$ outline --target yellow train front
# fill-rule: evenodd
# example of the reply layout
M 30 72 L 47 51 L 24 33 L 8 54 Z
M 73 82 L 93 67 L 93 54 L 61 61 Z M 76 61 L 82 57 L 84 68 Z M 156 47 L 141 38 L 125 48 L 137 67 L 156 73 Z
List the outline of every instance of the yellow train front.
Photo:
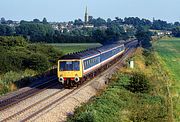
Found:
M 71 86 L 80 81 L 83 75 L 82 72 L 82 61 L 78 59 L 62 59 L 58 61 L 58 76 L 59 82 L 60 82 L 65 85 L 71 85 Z

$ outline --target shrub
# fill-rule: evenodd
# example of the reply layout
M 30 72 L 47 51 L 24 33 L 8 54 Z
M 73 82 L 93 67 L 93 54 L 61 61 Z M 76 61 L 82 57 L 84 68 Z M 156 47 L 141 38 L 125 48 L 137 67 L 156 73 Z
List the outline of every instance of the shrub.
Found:
M 137 92 L 143 93 L 147 93 L 150 89 L 150 85 L 147 77 L 145 77 L 147 76 L 141 73 L 136 73 L 138 72 L 134 73 L 133 73 L 130 79 L 129 85 L 125 86 L 126 88 L 127 89 L 134 93 L 139 93 Z
M 45 71 L 49 68 L 49 64 L 48 60 L 46 56 L 42 54 L 35 53 L 28 55 L 26 53 L 22 52 L 6 52 L 4 53 L 0 53 L 0 73 L 5 73 L 11 71 L 16 71 L 25 70 L 27 68 L 35 70 L 39 72 L 41 72 Z
M 52 46 L 48 45 L 44 45 L 39 43 L 40 44 L 33 44 L 28 46 L 28 50 L 29 50 L 34 53 L 40 53 L 45 55 L 52 64 L 56 64 L 59 57 L 62 56 L 62 52 L 56 49 Z
M 10 51 L 6 52 L 0 52 L 0 73 L 4 73 L 10 71 L 17 71 L 22 70 L 26 68 L 24 65 L 24 61 L 29 59 L 28 58 L 28 57 L 26 53 L 22 52 L 13 52 Z
M 8 87 L 3 85 L 2 85 L 0 89 L 0 95 L 3 95 L 10 91 Z M 1 85 L 1 84 L 0 83 L 0 85 Z
M 27 41 L 25 40 L 26 39 L 20 36 L 0 36 L 0 46 L 9 47 L 20 46 L 24 47 L 27 46 Z
M 72 114 L 72 117 L 71 115 L 69 119 L 68 117 L 68 122 L 94 122 L 95 119 L 94 118 L 93 112 L 87 111 L 86 111 L 82 113 L 78 116 L 75 116 L 78 118 L 75 118 Z
M 5 73 L 3 77 L 3 83 L 6 85 L 8 85 L 16 81 L 17 80 L 21 79 L 21 74 L 16 72 L 11 71 L 6 73 Z
M 145 65 L 148 66 L 152 65 L 156 60 L 155 58 L 152 50 L 144 50 L 143 53 L 143 55 L 145 59 Z
M 34 53 L 35 54 L 31 54 L 28 61 L 25 62 L 27 63 L 26 66 L 27 64 L 29 68 L 35 70 L 39 72 L 43 72 L 47 70 L 48 70 L 49 66 L 49 63 L 47 57 L 42 54 Z
M 25 86 L 27 86 L 27 84 L 29 84 L 31 80 L 30 81 L 30 77 L 35 76 L 37 73 L 35 71 L 28 69 L 27 69 L 24 71 L 17 72 L 11 71 L 1 75 L 0 78 L 0 95 L 7 93 L 7 92 L 16 90 L 16 88 L 21 88 Z

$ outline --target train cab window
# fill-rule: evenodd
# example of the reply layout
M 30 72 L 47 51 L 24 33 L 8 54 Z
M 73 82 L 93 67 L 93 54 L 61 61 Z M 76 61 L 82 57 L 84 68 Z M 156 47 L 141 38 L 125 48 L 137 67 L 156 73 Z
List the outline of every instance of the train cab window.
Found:
M 61 61 L 60 64 L 60 71 L 79 71 L 80 69 L 80 62 L 78 61 Z
M 74 61 L 73 64 L 73 70 L 75 71 L 79 71 L 80 70 L 79 61 Z

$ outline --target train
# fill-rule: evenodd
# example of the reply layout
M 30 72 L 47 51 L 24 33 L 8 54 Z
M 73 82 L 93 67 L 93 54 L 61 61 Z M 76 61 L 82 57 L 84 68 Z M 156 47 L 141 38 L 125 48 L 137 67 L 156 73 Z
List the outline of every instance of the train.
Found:
M 103 70 L 107 69 L 110 65 L 114 64 L 118 59 L 119 61 L 119 57 L 121 57 L 125 50 L 129 48 L 133 45 L 137 44 L 137 40 L 132 41 L 127 43 L 119 43 L 111 44 L 87 50 L 74 53 L 65 55 L 61 57 L 58 61 L 57 75 L 58 77 L 59 82 L 63 84 L 65 86 L 73 86 L 79 84 L 80 84 L 85 81 L 89 78 L 91 78 L 95 76 L 100 72 Z

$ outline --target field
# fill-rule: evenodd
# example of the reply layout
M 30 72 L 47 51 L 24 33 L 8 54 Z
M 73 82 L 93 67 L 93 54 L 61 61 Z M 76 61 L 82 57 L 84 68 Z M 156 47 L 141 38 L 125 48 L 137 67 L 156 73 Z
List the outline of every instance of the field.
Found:
M 171 71 L 173 78 L 175 78 L 175 80 L 180 81 L 180 39 L 175 38 L 173 39 L 163 39 L 159 41 L 155 44 L 155 48 L 161 57 L 162 57 L 166 64 L 169 70 Z
M 180 121 L 180 88 L 180 38 L 168 38 L 166 39 L 162 39 L 154 44 L 155 50 L 156 50 L 163 61 L 164 67 L 167 69 L 171 79 L 171 85 L 170 87 L 172 95 L 173 101 L 174 116 L 176 119 L 176 121 Z
M 47 45 L 51 45 L 55 47 L 55 48 L 60 50 L 63 51 L 64 54 L 76 52 L 81 51 L 87 49 L 97 47 L 102 45 L 98 43 L 55 43 L 53 44 L 49 44 Z

